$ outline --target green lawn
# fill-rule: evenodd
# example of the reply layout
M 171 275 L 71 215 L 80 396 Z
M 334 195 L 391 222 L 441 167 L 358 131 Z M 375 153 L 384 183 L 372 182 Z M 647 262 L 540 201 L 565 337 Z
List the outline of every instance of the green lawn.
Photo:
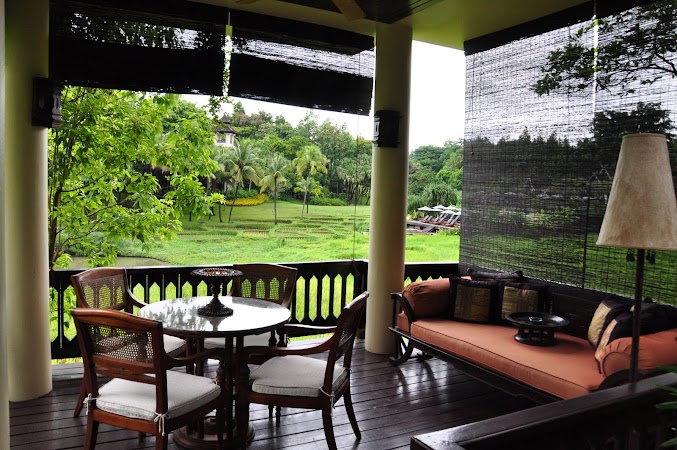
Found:
M 222 210 L 223 222 L 219 222 L 218 215 L 193 221 L 183 220 L 183 230 L 175 239 L 155 244 L 145 253 L 138 245 L 124 246 L 124 256 L 145 256 L 155 258 L 172 265 L 194 265 L 263 262 L 293 262 L 356 259 L 366 259 L 368 255 L 369 206 L 345 207 L 311 205 L 308 212 L 300 220 L 301 204 L 293 202 L 278 202 L 278 225 L 273 222 L 273 203 L 270 201 L 261 205 L 234 208 L 231 222 L 228 222 L 228 209 Z M 432 235 L 408 235 L 406 239 L 406 262 L 458 261 L 459 237 L 448 234 Z

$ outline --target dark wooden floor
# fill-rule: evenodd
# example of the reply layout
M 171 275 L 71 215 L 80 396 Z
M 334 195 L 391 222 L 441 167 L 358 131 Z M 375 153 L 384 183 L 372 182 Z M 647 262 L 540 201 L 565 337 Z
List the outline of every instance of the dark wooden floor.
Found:
M 352 378 L 353 403 L 362 435 L 361 441 L 356 441 L 340 400 L 334 413 L 334 425 L 338 447 L 377 450 L 409 448 L 411 436 L 483 419 L 534 406 L 524 398 L 515 398 L 457 372 L 452 366 L 436 359 L 421 361 L 413 359 L 397 368 L 390 365 L 386 356 L 376 355 L 366 352 L 362 341 L 356 341 Z M 82 373 L 81 364 L 54 366 L 53 375 L 54 385 L 51 393 L 34 401 L 10 403 L 10 418 L 11 448 L 36 450 L 82 448 L 85 430 L 85 412 L 78 418 L 72 418 L 73 408 L 79 391 Z M 311 450 L 326 448 L 320 412 L 284 408 L 280 427 L 268 419 L 267 406 L 251 405 L 250 416 L 256 431 L 255 439 L 248 448 L 252 450 L 277 449 Z M 155 445 L 153 436 L 140 442 L 136 433 L 102 425 L 99 432 L 97 449 L 126 449 L 151 448 Z M 180 449 L 172 440 L 170 436 L 170 449 Z

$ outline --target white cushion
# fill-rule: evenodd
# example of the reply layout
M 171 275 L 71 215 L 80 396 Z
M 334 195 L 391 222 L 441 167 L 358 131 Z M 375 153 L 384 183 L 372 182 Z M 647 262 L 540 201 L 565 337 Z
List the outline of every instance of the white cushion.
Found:
M 156 416 L 156 385 L 148 384 L 121 379 L 113 379 L 99 389 L 99 395 L 96 399 L 96 407 L 102 410 L 127 417 L 153 421 Z M 167 371 L 168 412 L 167 417 L 172 418 L 180 416 L 201 406 L 220 396 L 221 388 L 211 379 L 174 371 Z
M 185 345 L 185 341 L 183 339 L 169 335 L 163 334 L 163 340 L 165 352 L 169 354 L 174 351 L 179 349 Z
M 274 357 L 265 362 L 250 373 L 250 381 L 252 381 L 252 391 L 266 394 L 309 397 L 320 397 L 327 364 L 325 361 L 298 355 L 290 355 L 281 357 Z M 335 365 L 332 392 L 349 376 L 347 370 L 339 365 Z
M 262 334 L 256 335 L 250 335 L 244 336 L 244 346 L 269 346 L 270 332 L 267 332 Z M 204 345 L 205 349 L 225 348 L 225 338 L 206 338 L 204 341 Z

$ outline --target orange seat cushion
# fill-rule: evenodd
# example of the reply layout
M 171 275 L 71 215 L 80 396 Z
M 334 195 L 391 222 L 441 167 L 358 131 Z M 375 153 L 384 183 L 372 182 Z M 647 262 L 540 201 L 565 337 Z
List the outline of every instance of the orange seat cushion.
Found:
M 677 364 L 677 328 L 664 331 L 640 336 L 638 360 L 638 369 L 645 370 L 651 371 L 662 365 L 671 364 Z M 631 343 L 632 337 L 626 337 L 614 340 L 604 347 L 599 357 L 600 361 L 600 369 L 605 376 L 620 370 L 629 368 L 630 364 Z
M 598 370 L 594 352 L 587 340 L 561 333 L 555 333 L 557 344 L 550 347 L 540 347 L 523 344 L 514 340 L 517 329 L 513 327 L 461 322 L 433 318 L 418 320 L 411 325 L 412 336 L 478 365 L 563 399 L 567 399 L 584 395 L 598 388 L 604 377 Z

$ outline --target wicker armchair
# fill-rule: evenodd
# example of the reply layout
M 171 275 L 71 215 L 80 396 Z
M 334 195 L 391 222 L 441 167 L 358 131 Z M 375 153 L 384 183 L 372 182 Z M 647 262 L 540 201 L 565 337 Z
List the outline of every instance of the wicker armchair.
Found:
M 97 268 L 84 271 L 71 277 L 71 282 L 75 291 L 78 308 L 93 308 L 123 311 L 132 314 L 135 308 L 141 308 L 146 305 L 135 298 L 129 287 L 127 274 L 125 268 Z M 164 349 L 171 356 L 178 356 L 185 353 L 185 341 L 177 337 L 167 335 L 163 335 Z M 82 409 L 84 400 L 88 393 L 86 389 L 86 378 L 83 378 L 80 394 L 73 416 L 78 416 Z
M 87 425 L 85 449 L 95 449 L 99 423 L 105 423 L 115 426 L 156 435 L 155 449 L 166 449 L 168 444 L 168 433 L 175 429 L 195 422 L 213 410 L 217 410 L 217 432 L 219 444 L 223 444 L 224 419 L 223 408 L 225 403 L 220 387 L 211 379 L 168 369 L 200 362 L 207 358 L 219 358 L 218 351 L 201 352 L 185 358 L 172 358 L 164 351 L 162 323 L 119 311 L 88 308 L 78 308 L 72 310 L 85 369 L 88 396 L 87 401 Z M 99 376 L 112 379 L 101 386 Z
M 249 404 L 254 403 L 297 408 L 321 409 L 326 440 L 330 450 L 336 450 L 336 445 L 332 420 L 332 410 L 336 402 L 343 396 L 346 410 L 352 428 L 358 440 L 362 437 L 354 413 L 350 392 L 350 374 L 353 344 L 368 295 L 365 291 L 343 309 L 336 327 L 321 327 L 320 333 L 327 332 L 327 328 L 332 328 L 334 335 L 315 347 L 294 348 L 272 347 L 261 346 L 245 348 L 241 354 L 239 364 L 241 368 L 237 391 L 238 405 L 237 415 L 238 432 L 241 442 L 244 449 L 249 416 Z M 247 363 L 262 357 L 268 359 L 249 374 Z M 308 357 L 319 353 L 327 353 L 327 360 Z M 307 331 L 316 327 L 297 325 L 286 325 L 290 328 L 303 328 Z

